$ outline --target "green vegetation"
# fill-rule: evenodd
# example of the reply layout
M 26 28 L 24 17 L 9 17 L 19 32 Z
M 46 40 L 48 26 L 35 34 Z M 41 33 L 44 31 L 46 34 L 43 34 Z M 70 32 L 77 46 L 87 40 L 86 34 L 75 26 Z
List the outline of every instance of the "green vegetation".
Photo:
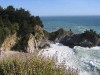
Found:
M 86 30 L 83 34 L 85 35 L 83 36 L 91 37 L 89 38 L 96 36 L 97 36 L 96 30 L 95 32 L 93 29 L 89 29 L 91 30 Z
M 27 48 L 27 44 L 29 44 L 27 42 L 29 38 L 29 34 L 25 35 L 24 36 L 20 38 L 20 40 L 15 41 L 17 42 L 12 48 L 12 50 L 15 50 L 21 52 L 26 52 Z
M 1 46 L 4 40 L 8 35 L 13 35 L 11 34 L 17 33 L 17 36 L 20 37 L 18 38 L 23 37 L 21 40 L 23 40 L 24 37 L 24 40 L 25 41 L 21 41 L 19 42 L 21 43 L 18 42 L 20 46 L 16 47 L 17 48 L 23 49 L 23 43 L 29 38 L 25 37 L 30 33 L 34 34 L 35 32 L 34 28 L 36 25 L 41 27 L 42 29 L 43 27 L 43 26 L 42 22 L 39 17 L 40 16 L 36 16 L 36 17 L 31 15 L 28 10 L 27 12 L 25 9 L 21 8 L 17 9 L 12 6 L 8 6 L 7 8 L 2 8 L 0 5 L 0 46 Z
M 97 41 L 94 39 L 99 38 L 99 35 L 96 33 L 97 32 L 92 29 L 91 29 L 89 30 L 84 31 L 84 33 L 82 33 L 80 38 L 82 39 L 86 39 L 92 42 L 93 42 Z
M 20 57 L 20 61 L 19 59 L 8 60 L 1 62 L 0 63 L 0 75 L 78 75 L 77 72 L 73 71 L 75 70 L 68 70 L 67 72 L 63 66 L 59 68 L 56 67 L 54 62 L 52 61 L 54 60 L 44 60 L 44 58 L 39 57 L 35 57 L 34 55 L 34 58 L 30 57 L 33 59 L 28 60 L 30 59 L 26 59 L 25 61 L 25 58 L 23 62 Z

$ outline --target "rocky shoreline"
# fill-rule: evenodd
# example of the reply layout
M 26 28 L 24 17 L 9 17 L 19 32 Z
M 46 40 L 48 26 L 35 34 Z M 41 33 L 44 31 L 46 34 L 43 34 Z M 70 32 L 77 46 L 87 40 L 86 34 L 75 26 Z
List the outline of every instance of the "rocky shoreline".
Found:
M 84 32 L 80 34 L 76 34 L 70 30 L 68 31 L 65 30 L 61 28 L 61 29 L 58 30 L 54 32 L 49 33 L 49 35 L 48 40 L 53 42 L 54 43 L 60 43 L 66 46 L 68 46 L 72 48 L 75 46 L 87 47 L 91 48 L 90 47 L 100 46 L 100 34 L 97 34 L 96 31 L 92 30 L 92 29 L 84 31 Z
M 61 43 L 64 45 L 71 47 L 78 46 L 85 47 L 89 47 L 100 46 L 100 35 L 96 33 L 96 32 L 90 29 L 91 30 L 86 30 L 84 33 L 71 35 L 71 36 L 66 35 L 63 39 L 60 40 L 60 44 Z
M 54 32 L 51 32 L 51 33 L 45 30 L 44 29 L 43 23 L 42 22 L 39 16 L 32 16 L 29 11 L 25 11 L 27 10 L 21 8 L 17 9 L 16 10 L 13 6 L 9 6 L 5 9 L 1 7 L 0 10 L 1 15 L 0 16 L 0 50 L 3 51 L 8 51 L 12 50 L 22 52 L 28 52 L 30 53 L 37 52 L 42 49 L 50 47 L 50 44 L 53 43 L 62 43 L 64 45 L 68 46 L 72 48 L 75 46 L 90 47 L 96 46 L 100 46 L 100 34 L 98 34 L 94 31 L 90 29 L 91 30 L 86 30 L 86 31 L 80 34 L 75 34 L 71 29 L 68 31 L 67 31 L 63 29 L 62 28 Z M 7 15 L 9 16 L 6 16 Z
M 60 43 L 66 46 L 68 46 L 72 48 L 75 46 L 88 47 L 100 46 L 100 35 L 96 33 L 96 32 L 92 30 L 88 30 L 83 33 L 79 34 L 73 34 L 75 33 L 71 31 L 67 31 L 63 29 L 62 28 L 54 32 L 48 33 L 50 32 L 48 32 L 43 29 L 38 30 L 38 27 L 36 31 L 39 31 L 34 34 L 34 35 L 30 33 L 29 37 L 28 35 L 28 40 L 25 42 L 27 43 L 26 48 L 23 48 L 27 50 L 17 50 L 15 46 L 17 46 L 15 45 L 19 43 L 17 42 L 21 40 L 16 36 L 16 34 L 10 36 L 6 38 L 4 42 L 1 47 L 1 50 L 6 51 L 13 50 L 17 51 L 15 50 L 19 51 L 33 53 L 34 51 L 38 51 L 42 49 L 49 48 L 51 43 Z

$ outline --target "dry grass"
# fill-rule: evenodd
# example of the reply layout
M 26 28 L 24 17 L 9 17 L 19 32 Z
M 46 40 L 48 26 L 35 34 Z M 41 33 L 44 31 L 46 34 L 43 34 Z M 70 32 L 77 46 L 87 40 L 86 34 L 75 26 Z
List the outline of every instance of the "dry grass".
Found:
M 77 72 L 76 72 L 73 70 L 65 70 L 64 66 L 60 66 L 60 68 L 58 68 L 55 66 L 55 62 L 53 60 L 45 59 L 39 56 L 39 57 L 32 55 L 34 54 L 22 53 L 18 53 L 20 54 L 16 54 L 9 56 L 9 60 L 8 58 L 6 58 L 2 61 L 0 63 L 0 75 L 78 75 Z

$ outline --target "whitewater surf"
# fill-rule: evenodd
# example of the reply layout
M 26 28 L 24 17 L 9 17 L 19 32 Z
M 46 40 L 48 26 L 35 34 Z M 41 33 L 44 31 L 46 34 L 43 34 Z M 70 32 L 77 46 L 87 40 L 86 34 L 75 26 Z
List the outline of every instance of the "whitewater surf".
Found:
M 78 46 L 73 47 L 75 48 L 70 48 L 67 46 L 65 46 L 59 43 L 55 43 L 57 44 L 51 44 L 51 47 L 47 49 L 44 49 L 39 52 L 39 56 L 40 54 L 43 55 L 45 57 L 53 58 L 51 57 L 53 57 L 56 62 L 56 64 L 60 65 L 60 64 L 64 63 L 66 66 L 67 64 L 66 69 L 68 69 L 68 67 L 73 69 L 78 70 L 79 75 L 100 75 L 100 47 L 86 48 Z

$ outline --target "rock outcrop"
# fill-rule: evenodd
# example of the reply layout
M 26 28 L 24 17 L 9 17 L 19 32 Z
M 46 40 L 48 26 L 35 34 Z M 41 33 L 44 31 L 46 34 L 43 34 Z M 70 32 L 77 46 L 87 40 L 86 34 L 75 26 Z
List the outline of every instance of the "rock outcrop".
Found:
M 77 46 L 88 47 L 99 46 L 100 44 L 100 37 L 97 33 L 92 30 L 88 31 L 83 32 L 85 33 L 80 34 L 76 34 L 69 36 L 68 35 L 66 36 L 62 39 L 61 39 L 60 43 L 61 43 L 67 46 L 72 47 Z
M 70 36 L 74 34 L 72 31 L 67 31 L 61 28 L 61 29 L 58 30 L 54 32 L 50 33 L 49 38 L 49 40 L 55 42 L 56 43 L 57 42 L 61 42 L 59 41 L 67 35 Z
M 9 35 L 4 41 L 0 49 L 0 50 L 4 51 L 8 51 L 12 49 L 11 48 L 15 45 L 18 38 L 17 39 L 16 33 L 12 35 Z
M 35 29 L 36 29 L 34 34 L 31 33 L 29 36 L 27 47 L 27 50 L 26 51 L 30 53 L 37 52 L 42 49 L 49 47 L 50 47 L 50 44 L 48 40 L 47 41 L 47 37 L 45 37 L 45 35 L 43 31 L 43 29 L 41 29 L 41 28 L 37 26 Z
M 30 34 L 27 47 L 27 52 L 32 53 L 34 53 L 35 50 L 38 50 L 37 43 L 34 36 L 31 34 Z
M 44 29 L 38 25 L 37 24 L 34 28 L 34 32 L 29 32 L 31 33 L 25 34 L 25 35 L 20 37 L 20 38 L 17 42 L 12 49 L 15 50 L 19 51 L 32 53 L 37 52 L 42 49 L 45 48 L 50 47 L 50 45 L 47 37 L 45 37 Z

